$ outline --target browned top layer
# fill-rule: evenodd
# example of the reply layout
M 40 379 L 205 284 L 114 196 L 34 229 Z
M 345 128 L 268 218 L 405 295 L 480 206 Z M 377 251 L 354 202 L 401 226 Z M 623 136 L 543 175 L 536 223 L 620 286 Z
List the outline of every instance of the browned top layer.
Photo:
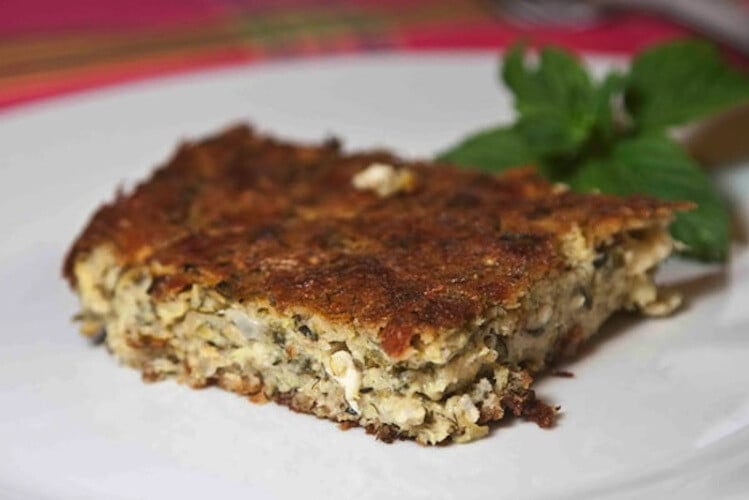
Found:
M 72 264 L 96 246 L 110 243 L 124 266 L 149 265 L 157 278 L 151 293 L 161 298 L 183 291 L 196 282 L 237 301 L 264 299 L 280 311 L 305 310 L 339 324 L 357 324 L 377 333 L 384 349 L 395 358 L 404 352 L 417 335 L 427 339 L 444 330 L 463 326 L 491 305 L 512 303 L 537 280 L 564 268 L 559 239 L 575 224 L 597 241 L 624 229 L 639 227 L 669 217 L 676 206 L 643 197 L 622 198 L 561 192 L 527 168 L 510 171 L 500 177 L 442 165 L 408 163 L 382 151 L 343 156 L 336 141 L 313 147 L 289 144 L 256 134 L 248 127 L 238 127 L 202 142 L 181 146 L 171 161 L 133 191 L 100 208 L 71 250 L 65 264 L 65 274 L 73 283 Z M 352 187 L 352 177 L 376 161 L 411 169 L 417 179 L 415 191 L 384 197 Z

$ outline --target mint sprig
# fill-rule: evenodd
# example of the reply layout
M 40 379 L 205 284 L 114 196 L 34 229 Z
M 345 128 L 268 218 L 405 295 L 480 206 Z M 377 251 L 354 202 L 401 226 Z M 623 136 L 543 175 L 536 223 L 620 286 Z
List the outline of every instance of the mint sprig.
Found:
M 698 205 L 696 210 L 679 214 L 671 229 L 673 235 L 687 246 L 686 254 L 704 260 L 725 260 L 729 243 L 728 215 L 724 204 L 709 178 L 679 144 L 668 137 L 666 128 L 695 121 L 749 99 L 749 78 L 726 64 L 712 46 L 699 41 L 677 41 L 651 48 L 635 57 L 628 73 L 612 72 L 599 82 L 594 80 L 575 57 L 559 48 L 541 49 L 537 64 L 528 64 L 525 48 L 519 44 L 507 52 L 501 70 L 502 79 L 514 94 L 518 118 L 515 123 L 478 132 L 441 154 L 439 160 L 495 172 L 514 166 L 536 164 L 542 174 L 553 180 L 565 182 L 578 191 L 595 191 L 624 195 L 640 193 L 670 200 L 692 201 Z

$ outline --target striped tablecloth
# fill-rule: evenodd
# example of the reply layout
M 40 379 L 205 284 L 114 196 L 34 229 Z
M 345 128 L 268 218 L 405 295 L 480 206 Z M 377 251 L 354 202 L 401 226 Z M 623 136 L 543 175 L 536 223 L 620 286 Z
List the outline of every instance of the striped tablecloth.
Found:
M 576 49 L 620 53 L 629 53 L 651 43 L 685 34 L 686 30 L 667 21 L 644 15 L 623 15 L 582 26 L 554 27 L 524 26 L 503 17 L 489 0 L 415 0 L 407 2 L 388 0 L 317 1 L 313 0 L 66 0 L 0 0 L 0 109 L 40 99 L 106 85 L 205 68 L 282 58 L 361 51 L 404 50 L 412 51 L 478 48 L 500 48 L 522 36 L 538 44 L 553 43 Z

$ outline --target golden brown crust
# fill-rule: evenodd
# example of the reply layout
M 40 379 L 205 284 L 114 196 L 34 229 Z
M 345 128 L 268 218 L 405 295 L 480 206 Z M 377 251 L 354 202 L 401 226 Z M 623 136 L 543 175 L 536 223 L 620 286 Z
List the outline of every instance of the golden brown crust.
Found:
M 560 251 L 561 239 L 575 225 L 597 242 L 619 231 L 669 218 L 673 210 L 686 206 L 642 197 L 623 198 L 560 192 L 530 169 L 518 169 L 499 176 L 442 165 L 404 161 L 382 151 L 343 156 L 334 140 L 319 146 L 302 146 L 276 141 L 241 125 L 205 141 L 181 146 L 171 161 L 128 195 L 120 194 L 97 212 L 67 256 L 64 272 L 72 284 L 74 262 L 99 245 L 110 245 L 124 266 L 146 265 L 157 278 L 149 293 L 165 299 L 195 283 L 212 288 L 235 301 L 264 300 L 280 311 L 304 310 L 338 324 L 355 324 L 377 332 L 384 350 L 396 358 L 423 335 L 431 335 L 467 324 L 491 305 L 512 303 L 538 279 L 562 269 L 565 263 Z M 383 198 L 352 186 L 352 177 L 375 162 L 410 168 L 417 180 L 413 191 Z

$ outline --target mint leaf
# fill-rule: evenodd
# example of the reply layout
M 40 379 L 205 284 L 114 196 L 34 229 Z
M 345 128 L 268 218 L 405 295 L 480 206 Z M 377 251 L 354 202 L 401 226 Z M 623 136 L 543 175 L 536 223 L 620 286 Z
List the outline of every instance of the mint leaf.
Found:
M 626 94 L 627 106 L 639 127 L 643 129 L 655 129 L 684 124 L 722 110 L 741 101 L 749 100 L 749 78 L 723 61 L 715 47 L 705 42 L 690 40 L 664 44 L 644 51 L 633 60 Z
M 588 108 L 593 94 L 593 86 L 589 76 L 579 61 L 570 54 L 560 49 L 548 47 L 541 51 L 538 63 L 535 68 L 528 65 L 525 59 L 525 48 L 521 45 L 515 45 L 506 53 L 501 71 L 503 79 L 515 95 L 515 106 L 521 114 L 557 107 L 571 110 Z
M 537 67 L 532 67 L 526 63 L 524 47 L 519 45 L 509 50 L 505 57 L 501 72 L 504 80 L 515 95 L 515 106 L 519 114 L 517 129 L 536 153 L 546 156 L 571 156 L 587 141 L 592 129 L 596 125 L 598 105 L 595 86 L 579 61 L 565 51 L 553 48 L 546 48 L 541 51 Z
M 594 122 L 594 118 L 592 114 L 573 118 L 562 109 L 545 109 L 524 115 L 518 120 L 517 130 L 531 147 L 541 156 L 556 156 L 571 157 L 588 140 L 590 129 Z
M 535 162 L 535 158 L 522 136 L 515 129 L 508 127 L 496 127 L 476 133 L 468 137 L 458 144 L 438 155 L 438 160 L 468 167 L 472 167 L 493 172 L 498 172 L 509 167 L 527 165 Z
M 566 180 L 573 189 L 579 191 L 599 190 L 603 192 L 620 195 L 645 194 L 663 199 L 692 201 L 699 207 L 691 212 L 679 213 L 670 230 L 674 237 L 688 246 L 687 254 L 704 260 L 717 261 L 723 260 L 727 257 L 729 238 L 729 219 L 725 206 L 708 177 L 681 147 L 663 134 L 658 133 L 635 138 L 621 140 L 612 151 L 609 158 L 590 158 Z

